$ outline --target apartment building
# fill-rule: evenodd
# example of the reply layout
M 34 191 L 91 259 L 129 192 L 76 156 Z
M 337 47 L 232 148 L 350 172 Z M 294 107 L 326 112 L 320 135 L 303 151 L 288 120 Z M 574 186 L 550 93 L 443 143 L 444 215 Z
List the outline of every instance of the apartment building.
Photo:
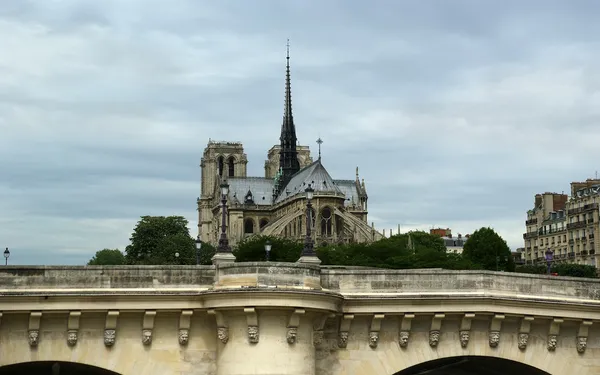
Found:
M 554 262 L 596 265 L 596 255 L 597 251 L 594 239 L 598 234 L 600 228 L 598 224 L 598 204 L 600 200 L 600 179 L 589 179 L 583 182 L 571 182 L 571 195 L 546 192 L 546 193 L 535 195 L 534 208 L 527 212 L 526 231 L 523 235 L 525 246 L 523 257 L 526 264 L 546 263 L 545 254 L 548 250 L 552 251 Z

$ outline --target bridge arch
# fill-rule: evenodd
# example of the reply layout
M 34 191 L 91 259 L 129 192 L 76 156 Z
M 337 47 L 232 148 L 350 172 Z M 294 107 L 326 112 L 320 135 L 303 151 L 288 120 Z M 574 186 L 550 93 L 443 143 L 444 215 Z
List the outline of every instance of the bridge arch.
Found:
M 52 361 L 33 361 L 31 362 L 23 362 L 0 366 L 0 375 L 42 374 L 63 375 L 121 375 L 115 372 L 95 366 L 74 362 Z
M 420 375 L 424 374 L 431 375 L 504 375 L 508 374 L 531 375 L 550 375 L 549 373 L 532 366 L 519 362 L 502 358 L 483 356 L 459 356 L 455 357 L 447 357 L 422 363 L 403 370 L 394 375 Z

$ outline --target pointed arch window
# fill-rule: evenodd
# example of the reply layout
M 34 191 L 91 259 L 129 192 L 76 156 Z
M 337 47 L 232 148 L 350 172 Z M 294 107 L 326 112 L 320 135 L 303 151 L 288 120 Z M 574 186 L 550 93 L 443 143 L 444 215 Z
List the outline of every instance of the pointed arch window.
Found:
M 259 221 L 259 227 L 261 230 L 268 224 L 268 220 L 264 218 Z
M 332 212 L 330 208 L 326 207 L 322 209 L 321 214 L 321 235 L 324 236 L 331 236 L 332 234 Z
M 228 160 L 228 175 L 229 177 L 233 177 L 235 174 L 235 160 L 233 156 L 230 156 Z
M 219 176 L 223 176 L 224 163 L 224 159 L 223 156 L 220 156 L 218 159 L 217 163 L 218 165 L 218 174 Z

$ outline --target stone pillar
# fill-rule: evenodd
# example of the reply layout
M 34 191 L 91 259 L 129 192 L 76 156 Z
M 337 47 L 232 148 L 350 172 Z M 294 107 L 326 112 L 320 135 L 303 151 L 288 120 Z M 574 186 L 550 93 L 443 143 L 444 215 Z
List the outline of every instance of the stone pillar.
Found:
M 313 329 L 310 317 L 301 315 L 291 319 L 294 310 L 274 310 L 244 309 L 248 311 L 229 311 L 223 314 L 228 326 L 229 337 L 225 344 L 218 340 L 217 359 L 217 375 L 315 375 L 315 350 L 312 337 Z M 290 326 L 291 320 L 297 320 L 297 327 Z M 289 336 L 296 334 L 293 339 Z

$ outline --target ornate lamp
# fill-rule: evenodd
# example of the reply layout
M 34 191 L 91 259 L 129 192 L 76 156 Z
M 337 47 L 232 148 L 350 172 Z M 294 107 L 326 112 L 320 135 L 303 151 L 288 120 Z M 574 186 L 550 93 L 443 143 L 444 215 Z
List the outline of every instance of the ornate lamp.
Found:
M 218 243 L 217 252 L 220 253 L 231 253 L 231 249 L 229 245 L 226 232 L 226 228 L 227 222 L 226 223 L 227 211 L 227 196 L 229 192 L 229 186 L 224 179 L 220 186 L 222 197 L 222 214 L 221 233 L 220 238 Z
M 269 261 L 270 259 L 270 253 L 272 246 L 269 240 L 267 240 L 264 245 L 266 256 L 266 261 Z
M 10 256 L 10 252 L 7 246 L 6 248 L 3 254 L 4 254 L 5 261 L 5 265 L 7 265 L 8 261 L 8 259 Z
M 195 241 L 196 253 L 196 264 L 199 265 L 200 263 L 200 258 L 202 243 L 202 242 L 199 235 Z
M 304 242 L 304 246 L 301 257 L 316 257 L 314 250 L 314 245 L 311 237 L 311 233 L 312 205 L 311 201 L 313 198 L 314 190 L 309 183 L 305 191 L 307 199 L 306 218 L 306 237 Z

